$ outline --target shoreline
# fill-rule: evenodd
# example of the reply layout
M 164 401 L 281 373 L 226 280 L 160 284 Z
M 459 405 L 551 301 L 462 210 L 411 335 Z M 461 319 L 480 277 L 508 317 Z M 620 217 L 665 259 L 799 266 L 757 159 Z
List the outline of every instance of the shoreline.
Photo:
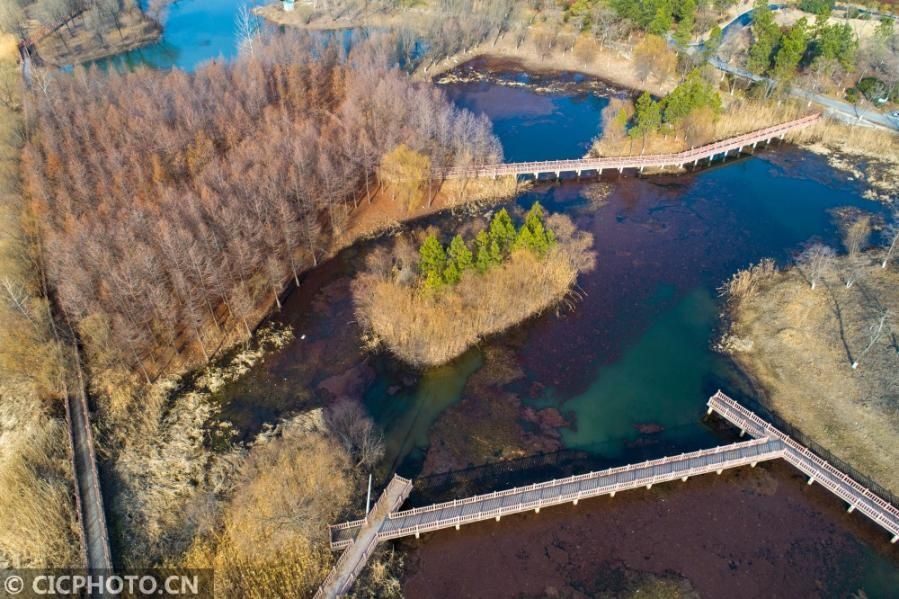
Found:
M 47 64 L 56 67 L 74 66 L 109 58 L 160 42 L 165 28 L 138 9 L 121 14 L 121 28 L 114 28 L 104 33 L 102 39 L 98 41 L 96 35 L 86 30 L 83 23 L 75 24 L 73 30 L 61 29 L 43 39 L 36 44 L 38 56 Z
M 860 354 L 865 342 L 867 300 L 858 296 L 855 289 L 847 289 L 839 276 L 849 258 L 840 256 L 817 290 L 812 290 L 796 266 L 753 278 L 754 291 L 740 292 L 730 298 L 726 311 L 727 323 L 718 347 L 748 380 L 760 403 L 839 460 L 846 462 L 856 475 L 871 480 L 895 495 L 899 484 L 891 469 L 895 456 L 889 445 L 879 441 L 892 438 L 899 423 L 891 416 L 889 388 L 891 358 L 884 339 L 868 354 Z M 888 306 L 895 303 L 895 289 L 899 278 L 890 268 L 880 269 L 879 258 L 866 266 L 866 294 Z M 858 369 L 850 368 L 850 361 L 862 358 Z M 866 259 L 877 258 L 876 249 Z

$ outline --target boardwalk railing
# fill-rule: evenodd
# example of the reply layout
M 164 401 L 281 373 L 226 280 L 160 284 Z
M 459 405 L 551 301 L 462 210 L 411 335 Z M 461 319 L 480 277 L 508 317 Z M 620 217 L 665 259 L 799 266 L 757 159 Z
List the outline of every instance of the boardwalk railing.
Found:
M 332 538 L 336 531 L 352 530 L 353 534 L 335 546 L 332 542 L 332 548 L 344 548 L 344 551 L 315 594 L 315 599 L 330 599 L 346 593 L 366 564 L 376 546 L 380 541 L 378 534 L 386 517 L 406 500 L 412 488 L 412 482 L 395 474 L 365 519 L 328 527 Z
M 461 525 L 571 502 L 576 503 L 580 500 L 642 487 L 650 487 L 655 484 L 728 469 L 782 457 L 784 448 L 782 442 L 763 439 L 754 440 L 623 466 L 451 501 L 389 514 L 377 536 L 383 541 Z M 332 549 L 342 548 L 358 529 L 347 522 L 349 526 L 332 528 Z
M 783 457 L 792 465 L 809 476 L 809 484 L 817 482 L 848 503 L 850 512 L 857 509 L 892 534 L 892 543 L 899 541 L 899 509 L 790 437 L 719 390 L 708 402 L 709 412 L 715 411 L 742 430 L 757 438 L 778 439 L 783 442 L 785 449 Z
M 805 117 L 678 153 L 636 156 L 588 158 L 579 159 L 512 163 L 477 166 L 455 167 L 438 174 L 446 179 L 473 178 L 530 175 L 537 177 L 541 174 L 552 173 L 558 177 L 564 172 L 572 172 L 581 175 L 585 170 L 600 173 L 608 169 L 647 168 L 680 167 L 706 159 L 710 160 L 720 154 L 724 154 L 776 138 L 781 138 L 786 134 L 817 122 L 820 118 L 820 114 L 814 114 Z
M 754 439 L 733 444 L 544 482 L 401 511 L 394 511 L 407 497 L 412 486 L 410 481 L 395 476 L 366 518 L 329 527 L 332 549 L 346 549 L 315 597 L 331 598 L 347 592 L 378 542 L 449 528 L 502 517 L 570 502 L 576 505 L 580 500 L 643 487 L 650 488 L 655 484 L 713 472 L 721 474 L 724 470 L 781 458 L 809 476 L 809 484 L 817 482 L 848 503 L 850 512 L 857 509 L 893 535 L 891 542 L 899 541 L 899 509 L 771 424 L 719 391 L 708 400 L 709 413 L 716 412 Z

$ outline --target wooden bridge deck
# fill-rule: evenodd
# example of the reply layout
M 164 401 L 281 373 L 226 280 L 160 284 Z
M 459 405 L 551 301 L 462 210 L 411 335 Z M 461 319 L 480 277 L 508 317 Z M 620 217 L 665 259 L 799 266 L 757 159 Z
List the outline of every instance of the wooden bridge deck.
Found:
M 316 599 L 337 597 L 347 592 L 364 566 L 380 539 L 378 533 L 388 515 L 401 505 L 408 496 L 412 488 L 411 481 L 395 475 L 365 519 L 353 522 L 354 535 L 343 545 L 346 549 L 314 596 Z
M 782 458 L 809 476 L 809 484 L 817 482 L 848 503 L 850 512 L 857 509 L 892 534 L 892 543 L 899 541 L 899 510 L 895 507 L 760 417 L 719 391 L 708 400 L 709 413 L 716 412 L 754 439 L 733 444 L 545 482 L 402 511 L 395 511 L 412 490 L 410 481 L 395 476 L 367 518 L 329 527 L 332 549 L 345 551 L 315 597 L 334 598 L 347 592 L 378 542 L 449 528 L 510 515 L 567 503 L 577 504 L 579 500 L 642 487 L 650 488 L 654 484 L 680 479 L 685 481 L 692 476 L 748 465 L 755 466 L 758 462 Z
M 508 176 L 533 175 L 536 179 L 542 174 L 553 174 L 558 178 L 563 173 L 575 173 L 579 176 L 586 172 L 601 174 L 603 170 L 614 170 L 680 167 L 722 155 L 777 138 L 781 138 L 788 133 L 813 124 L 820 119 L 820 114 L 814 114 L 805 117 L 706 145 L 679 153 L 635 156 L 588 158 L 568 160 L 510 163 L 469 167 L 459 167 L 451 168 L 441 174 L 444 179 L 499 177 Z
M 749 441 L 560 479 L 393 513 L 384 522 L 377 536 L 381 541 L 487 520 L 561 504 L 642 487 L 650 487 L 654 484 L 727 469 L 782 457 L 784 446 L 779 440 L 755 439 Z M 331 528 L 332 549 L 341 549 L 350 543 L 359 529 L 358 523 L 349 523 Z
M 780 440 L 784 446 L 784 459 L 809 477 L 809 484 L 817 482 L 847 503 L 850 511 L 858 510 L 889 532 L 892 536 L 891 542 L 896 543 L 899 539 L 899 509 L 823 459 L 763 419 L 720 391 L 708 401 L 709 412 L 716 412 L 733 424 L 754 437 Z

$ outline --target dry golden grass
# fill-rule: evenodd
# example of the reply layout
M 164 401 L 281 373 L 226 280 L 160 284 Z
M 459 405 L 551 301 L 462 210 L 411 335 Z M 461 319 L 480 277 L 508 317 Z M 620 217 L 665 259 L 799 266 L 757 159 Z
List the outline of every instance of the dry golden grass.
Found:
M 899 491 L 899 446 L 896 442 L 899 426 L 896 407 L 899 396 L 896 374 L 899 370 L 899 353 L 890 334 L 883 335 L 867 354 L 860 355 L 868 340 L 867 329 L 877 318 L 881 306 L 892 310 L 892 331 L 896 331 L 899 323 L 899 273 L 894 265 L 881 270 L 877 255 L 865 255 L 868 262 L 863 279 L 847 289 L 839 272 L 846 267 L 847 257 L 837 257 L 836 268 L 813 290 L 797 268 L 791 268 L 756 281 L 755 293 L 737 297 L 731 302 L 732 328 L 725 342 L 737 362 L 761 387 L 769 403 L 781 416 L 837 456 L 893 492 Z M 860 360 L 858 370 L 851 369 L 851 361 Z
M 755 296 L 761 284 L 768 280 L 772 275 L 776 273 L 776 266 L 774 261 L 770 259 L 766 259 L 745 269 L 739 271 L 733 275 L 721 289 L 720 292 L 727 297 L 729 301 L 736 302 L 748 300 Z
M 15 567 L 59 567 L 76 566 L 81 563 L 78 535 L 72 502 L 73 484 L 68 456 L 67 431 L 63 421 L 48 414 L 45 404 L 37 398 L 34 388 L 28 385 L 15 386 L 4 383 L 0 392 L 0 513 L 0 563 Z
M 122 420 L 116 420 L 116 430 L 106 430 L 104 437 L 114 458 L 110 463 L 119 483 L 109 508 L 115 518 L 127 525 L 128 542 L 124 544 L 121 559 L 127 564 L 139 567 L 157 563 L 169 556 L 183 552 L 217 513 L 216 503 L 211 498 L 227 489 L 244 454 L 239 447 L 220 452 L 213 451 L 210 441 L 230 442 L 231 428 L 222 422 L 210 427 L 218 407 L 211 395 L 224 385 L 242 376 L 260 360 L 268 349 L 281 346 L 293 337 L 288 330 L 265 328 L 258 332 L 255 345 L 234 354 L 226 363 L 209 366 L 199 373 L 190 390 L 179 392 L 177 376 L 160 382 L 134 396 L 125 397 L 120 407 Z M 143 409 L 135 411 L 133 403 L 139 400 Z M 112 385 L 112 379 L 102 379 Z M 130 420 L 123 419 L 130 413 Z
M 308 426 L 308 417 L 283 425 L 275 437 L 258 442 L 240 468 L 238 479 L 210 533 L 198 537 L 178 566 L 215 568 L 215 596 L 257 598 L 311 596 L 327 573 L 333 558 L 328 546 L 326 523 L 334 521 L 346 508 L 352 494 L 352 477 L 350 457 L 323 429 Z
M 63 375 L 59 353 L 50 333 L 46 302 L 40 296 L 40 286 L 22 225 L 21 203 L 18 193 L 18 162 L 20 143 L 20 114 L 17 109 L 19 89 L 16 42 L 5 35 L 0 42 L 0 85 L 12 95 L 0 103 L 0 490 L 0 567 L 61 567 L 78 565 L 81 561 L 77 528 L 72 497 L 73 487 L 66 426 L 54 406 L 61 396 Z
M 335 240 L 331 252 L 335 252 L 354 243 L 360 239 L 371 237 L 398 227 L 401 223 L 446 210 L 500 201 L 513 196 L 518 191 L 525 188 L 526 183 L 518 183 L 514 177 L 503 177 L 496 179 L 465 179 L 445 181 L 436 192 L 430 203 L 425 202 L 412 210 L 408 210 L 398 202 L 393 201 L 390 194 L 381 189 L 374 193 L 371 202 L 362 201 L 350 214 L 347 225 L 339 238 Z
M 737 96 L 729 100 L 723 113 L 716 117 L 710 131 L 692 144 L 680 134 L 654 134 L 647 137 L 644 153 L 651 154 L 684 151 L 691 146 L 729 138 L 799 118 L 813 111 L 803 104 L 790 101 L 760 101 Z M 831 119 L 823 119 L 818 123 L 789 134 L 787 139 L 804 144 L 820 142 L 838 145 L 846 151 L 855 150 L 868 153 L 894 152 L 899 146 L 899 137 L 885 130 L 865 127 L 853 126 Z M 597 155 L 625 155 L 641 153 L 642 139 L 620 139 L 613 143 L 603 139 L 598 140 L 592 151 Z
M 367 340 L 370 345 L 383 345 L 405 362 L 419 366 L 433 366 L 448 362 L 487 336 L 500 332 L 559 303 L 567 296 L 576 281 L 578 273 L 593 268 L 592 235 L 577 231 L 567 217 L 555 215 L 548 220 L 548 227 L 556 233 L 558 241 L 542 259 L 527 251 L 514 251 L 509 260 L 483 274 L 468 270 L 457 285 L 434 292 L 425 291 L 397 279 L 389 269 L 368 272 L 357 277 L 353 289 L 357 318 L 370 336 Z

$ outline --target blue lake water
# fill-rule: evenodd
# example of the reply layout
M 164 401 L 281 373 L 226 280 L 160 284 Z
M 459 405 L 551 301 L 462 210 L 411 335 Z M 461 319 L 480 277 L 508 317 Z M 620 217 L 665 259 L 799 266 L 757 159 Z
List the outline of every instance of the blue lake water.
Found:
M 161 40 L 157 43 L 127 52 L 110 59 L 98 61 L 100 65 L 148 66 L 155 68 L 178 68 L 190 71 L 203 62 L 221 59 L 227 60 L 236 56 L 238 49 L 236 19 L 239 8 L 243 6 L 253 6 L 262 3 L 245 0 L 178 0 L 169 6 Z

